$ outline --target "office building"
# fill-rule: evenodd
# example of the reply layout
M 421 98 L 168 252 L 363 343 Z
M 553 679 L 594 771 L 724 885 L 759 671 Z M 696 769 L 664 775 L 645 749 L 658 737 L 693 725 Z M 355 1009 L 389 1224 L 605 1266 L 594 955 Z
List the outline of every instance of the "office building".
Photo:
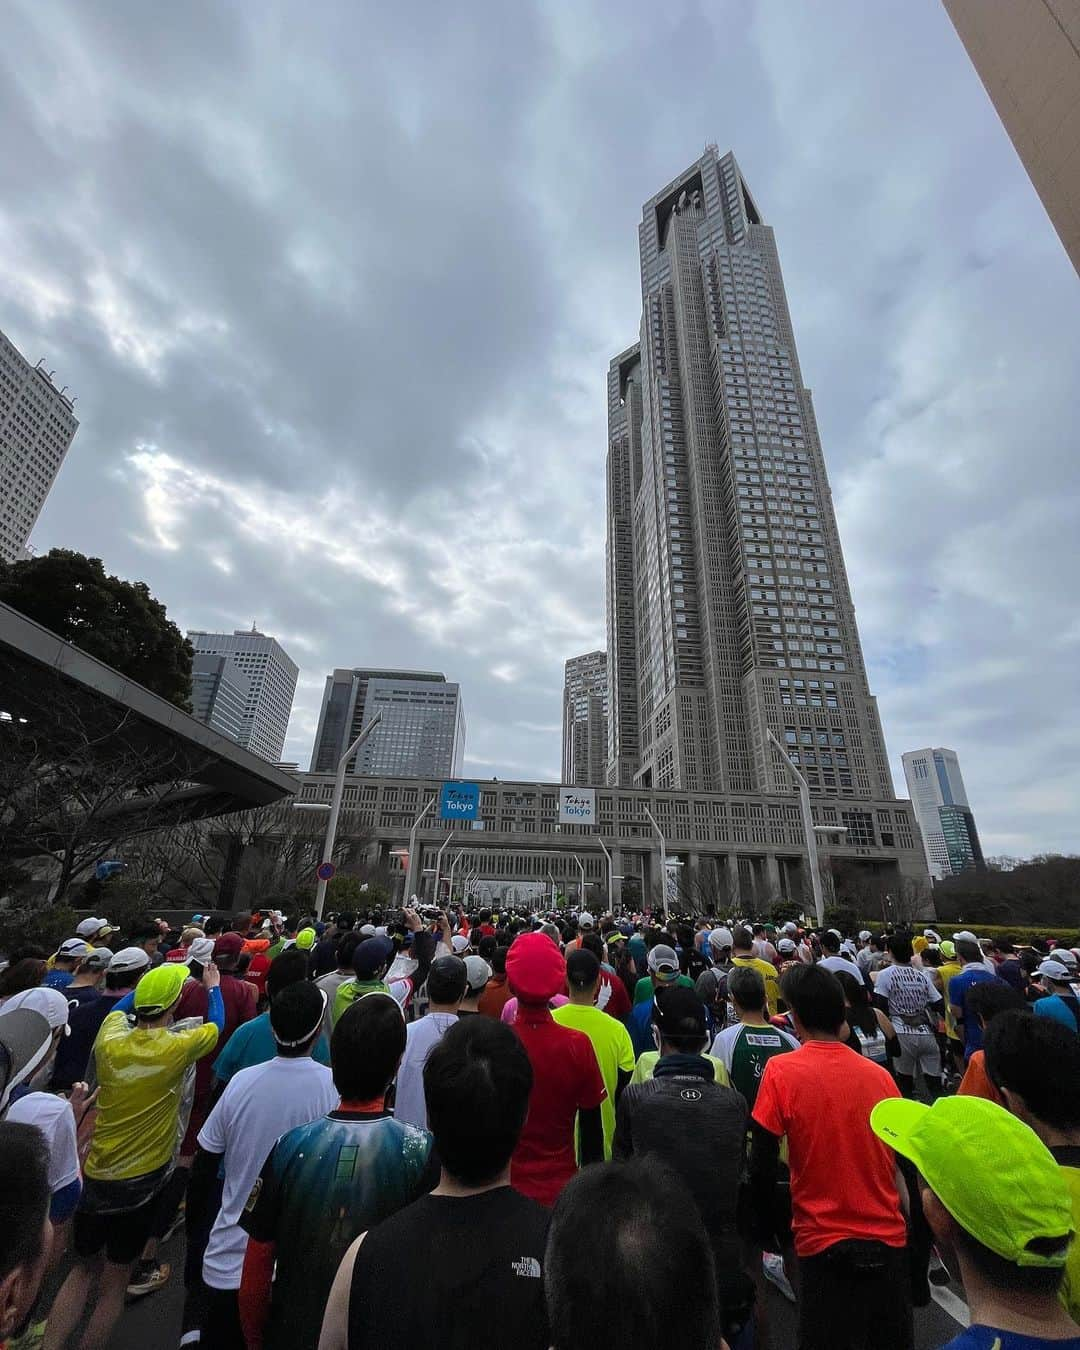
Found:
M 79 425 L 73 413 L 73 400 L 66 395 L 66 386 L 58 390 L 41 362 L 33 367 L 0 331 L 0 561 L 15 562 L 27 557 L 29 537 Z
M 611 786 L 770 794 L 792 792 L 791 774 L 766 737 L 771 729 L 819 796 L 890 802 L 894 794 L 876 703 L 869 690 L 810 392 L 802 376 L 775 241 L 733 157 L 709 145 L 702 157 L 645 203 L 639 234 L 643 314 L 638 342 L 615 357 L 609 368 L 607 591 L 609 686 L 608 782 Z
M 272 763 L 280 762 L 292 708 L 299 669 L 275 639 L 259 632 L 253 625 L 251 630 L 235 630 L 231 635 L 195 630 L 187 633 L 197 656 L 224 657 L 229 677 L 238 676 L 247 681 L 237 739 L 239 744 Z M 240 688 L 242 679 L 236 679 L 236 687 Z
M 466 728 L 459 684 L 446 682 L 445 675 L 436 672 L 339 668 L 327 677 L 311 763 L 312 773 L 333 773 L 346 750 L 377 712 L 382 716 L 378 726 L 358 750 L 348 771 L 369 775 L 459 777 L 462 771 Z
M 608 696 L 607 652 L 595 651 L 569 660 L 565 664 L 563 707 L 563 738 L 562 783 L 568 786 L 602 786 L 606 783 Z
M 985 88 L 1076 270 L 1080 272 L 1080 66 L 1080 4 L 1075 0 L 944 0 L 946 9 Z
M 192 667 L 192 715 L 234 741 L 239 741 L 243 730 L 243 718 L 251 682 L 237 665 L 230 662 L 227 657 L 199 653 L 194 656 Z
M 929 871 L 936 880 L 973 868 L 983 866 L 983 856 L 956 753 L 950 749 L 932 747 L 905 753 L 902 758 L 907 786 L 921 832 Z

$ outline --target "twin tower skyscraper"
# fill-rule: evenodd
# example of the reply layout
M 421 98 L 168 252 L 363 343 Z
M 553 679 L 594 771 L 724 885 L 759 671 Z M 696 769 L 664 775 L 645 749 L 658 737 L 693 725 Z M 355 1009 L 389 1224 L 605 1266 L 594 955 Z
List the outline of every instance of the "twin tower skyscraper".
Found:
M 790 792 L 790 775 L 766 735 L 771 728 L 819 796 L 889 802 L 894 794 L 876 702 L 869 689 L 810 392 L 803 382 L 773 231 L 766 225 L 733 156 L 710 145 L 699 160 L 645 204 L 639 230 L 642 312 L 639 340 L 610 362 L 608 387 L 606 606 L 607 610 L 607 749 L 605 771 L 607 785 L 776 795 Z

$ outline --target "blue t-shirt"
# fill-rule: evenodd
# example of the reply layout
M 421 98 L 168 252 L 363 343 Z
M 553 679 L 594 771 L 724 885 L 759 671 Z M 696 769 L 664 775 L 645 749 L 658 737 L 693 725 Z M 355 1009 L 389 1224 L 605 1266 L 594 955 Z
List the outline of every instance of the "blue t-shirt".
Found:
M 58 970 L 52 970 L 46 976 L 43 982 L 44 987 L 57 989 L 62 991 L 74 980 L 74 972 Z
M 1060 996 L 1055 994 L 1037 1000 L 1033 1007 L 1034 1012 L 1038 1015 L 1056 1020 L 1075 1033 L 1078 1029 L 1077 1018 L 1069 1004 Z
M 964 1057 L 967 1062 L 973 1053 L 982 1048 L 983 1033 L 977 1017 L 968 1014 L 966 1000 L 971 988 L 978 984 L 999 978 L 980 965 L 970 964 L 949 981 L 949 1002 L 962 1010 L 964 1021 Z
M 266 1063 L 277 1055 L 268 1012 L 260 1015 L 241 1025 L 236 1029 L 215 1061 L 213 1067 L 214 1077 L 227 1084 L 239 1070 Z M 316 1043 L 313 1056 L 316 1062 L 330 1066 L 329 1046 L 324 1032 Z
M 973 1325 L 942 1347 L 942 1350 L 1080 1350 L 1080 1336 L 1059 1340 L 1052 1340 L 999 1330 L 981 1325 Z

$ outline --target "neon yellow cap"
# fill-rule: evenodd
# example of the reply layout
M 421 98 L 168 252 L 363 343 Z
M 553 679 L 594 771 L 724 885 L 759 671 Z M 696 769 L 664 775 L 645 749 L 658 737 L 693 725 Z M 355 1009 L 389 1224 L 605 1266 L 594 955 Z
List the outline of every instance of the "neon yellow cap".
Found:
M 1065 1267 L 1068 1238 L 1073 1232 L 1071 1203 L 1057 1163 L 1041 1140 L 1027 1125 L 995 1103 L 973 1096 L 941 1097 L 930 1107 L 912 1100 L 893 1098 L 880 1101 L 871 1113 L 870 1124 L 876 1135 L 897 1152 L 912 1161 L 953 1218 L 971 1237 L 1007 1261 L 1022 1267 Z M 1030 1243 L 1040 1239 L 1061 1240 L 1060 1250 L 1047 1254 L 1031 1250 Z
M 164 964 L 144 974 L 135 988 L 134 1005 L 138 1012 L 155 1016 L 167 1011 L 177 1000 L 190 973 L 186 965 L 178 962 Z
M 316 940 L 316 931 L 312 928 L 303 928 L 297 935 L 295 944 L 300 950 L 309 951 L 314 947 Z

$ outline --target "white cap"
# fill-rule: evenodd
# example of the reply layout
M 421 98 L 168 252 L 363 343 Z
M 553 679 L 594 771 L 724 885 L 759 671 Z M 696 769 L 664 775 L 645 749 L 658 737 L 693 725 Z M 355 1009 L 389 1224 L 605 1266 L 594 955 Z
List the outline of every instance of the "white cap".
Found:
M 88 955 L 91 950 L 90 945 L 81 938 L 69 938 L 61 943 L 56 953 L 56 957 L 74 959 Z
M 187 952 L 185 963 L 189 965 L 194 961 L 204 966 L 213 959 L 214 939 L 206 937 L 201 937 L 192 941 Z
M 578 923 L 580 927 L 590 927 L 594 926 L 594 919 L 592 914 L 587 911 L 581 911 L 578 917 Z
M 730 930 L 726 927 L 719 927 L 712 930 L 709 935 L 709 944 L 718 950 L 722 950 L 733 947 L 733 936 Z
M 469 938 L 462 934 L 457 934 L 452 937 L 452 945 L 453 953 L 459 956 L 467 950 L 470 944 Z
M 360 934 L 365 937 L 374 937 L 376 934 L 375 926 L 369 923 L 361 926 L 360 930 Z
M 923 936 L 932 942 L 940 942 L 941 939 L 939 934 L 931 928 L 927 928 L 923 930 Z
M 482 989 L 492 977 L 492 967 L 478 955 L 470 955 L 465 958 L 465 963 L 468 987 L 471 993 Z
M 788 921 L 783 926 L 781 931 L 790 935 L 795 935 L 798 931 L 797 925 L 792 921 Z
M 788 954 L 796 952 L 797 948 L 793 939 L 785 937 L 780 939 L 777 945 L 778 951 L 782 954 Z
M 1077 956 L 1075 951 L 1066 947 L 1055 947 L 1050 954 L 1050 959 L 1062 962 L 1071 967 L 1077 966 Z
M 870 942 L 872 935 L 869 930 L 863 930 L 859 932 L 858 937 L 859 941 L 864 942 Z
M 978 944 L 979 939 L 970 930 L 962 930 L 953 934 L 952 938 L 953 942 L 965 941 Z
M 48 987 L 39 986 L 16 994 L 5 1000 L 0 1010 L 0 1016 L 13 1012 L 20 1008 L 29 1009 L 44 1016 L 53 1031 L 62 1026 L 69 1035 L 68 1021 L 69 1005 L 67 998 L 58 990 Z
M 1052 959 L 1046 959 L 1037 967 L 1037 973 L 1055 982 L 1064 983 L 1068 982 L 1070 975 L 1068 968 L 1060 961 Z
M 89 941 L 99 935 L 105 929 L 107 934 L 117 931 L 106 919 L 92 917 L 82 920 L 76 927 L 75 932 L 81 937 Z
M 131 946 L 120 950 L 113 955 L 108 967 L 108 973 L 136 973 L 148 968 L 150 964 L 150 958 L 144 948 Z

